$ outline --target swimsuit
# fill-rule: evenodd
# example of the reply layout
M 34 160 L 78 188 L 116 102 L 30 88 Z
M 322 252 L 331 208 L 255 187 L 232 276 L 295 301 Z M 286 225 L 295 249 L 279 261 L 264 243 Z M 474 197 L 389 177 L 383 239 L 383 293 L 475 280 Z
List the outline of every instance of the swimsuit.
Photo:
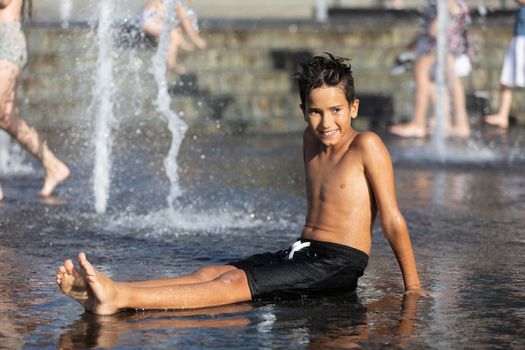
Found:
M 164 20 L 164 16 L 162 12 L 150 10 L 142 10 L 138 16 L 137 20 L 140 27 L 143 27 L 146 22 L 153 21 L 162 21 Z
M 160 11 L 149 10 L 143 9 L 138 16 L 137 21 L 140 27 L 143 27 L 145 23 L 153 20 L 156 21 L 164 21 L 164 13 Z M 196 12 L 192 8 L 185 4 L 181 3 L 180 4 L 184 9 L 186 13 L 186 16 L 182 18 L 178 18 L 176 24 L 179 24 L 182 20 L 186 19 L 190 20 L 195 31 L 199 31 L 198 22 L 198 18 Z
M 351 292 L 356 290 L 358 278 L 363 275 L 364 270 L 368 262 L 368 255 L 360 250 L 340 244 L 303 239 L 299 239 L 287 250 L 283 250 L 272 253 L 257 254 L 228 264 L 242 270 L 246 273 L 252 298 L 280 297 L 285 296 L 299 296 L 307 294 L 313 294 L 335 292 Z
M 4 60 L 18 66 L 21 71 L 27 62 L 27 57 L 26 42 L 24 34 L 21 28 L 20 22 L 9 22 L 0 24 L 0 60 Z
M 183 7 L 186 13 L 186 16 L 182 18 L 178 19 L 181 21 L 185 19 L 189 19 L 191 21 L 192 25 L 192 26 L 197 32 L 199 31 L 198 22 L 198 18 L 196 12 L 190 7 L 186 4 L 182 3 L 180 5 Z

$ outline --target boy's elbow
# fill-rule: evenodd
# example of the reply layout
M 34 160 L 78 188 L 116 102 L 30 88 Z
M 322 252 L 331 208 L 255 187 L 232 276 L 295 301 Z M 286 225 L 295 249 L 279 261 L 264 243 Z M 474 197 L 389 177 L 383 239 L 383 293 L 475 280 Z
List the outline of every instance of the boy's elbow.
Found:
M 387 238 L 394 237 L 396 234 L 408 231 L 407 230 L 406 225 L 404 218 L 400 212 L 396 212 L 386 217 L 381 220 L 381 225 L 384 233 Z

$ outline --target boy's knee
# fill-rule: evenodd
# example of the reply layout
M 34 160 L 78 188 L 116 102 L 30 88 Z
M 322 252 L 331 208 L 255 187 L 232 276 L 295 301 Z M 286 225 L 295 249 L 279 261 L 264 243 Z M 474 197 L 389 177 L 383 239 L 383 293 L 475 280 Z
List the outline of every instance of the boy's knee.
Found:
M 233 285 L 247 285 L 248 282 L 246 274 L 243 270 L 238 269 L 234 269 L 234 270 L 229 271 L 219 276 L 219 278 L 222 282 Z
M 193 274 L 197 279 L 202 280 L 207 280 L 210 275 L 211 275 L 214 268 L 213 266 L 205 266 L 207 267 L 202 267 L 196 270 Z
M 196 270 L 193 274 L 195 277 L 201 281 L 208 281 L 212 280 L 216 278 L 225 272 L 224 269 L 226 267 L 222 266 L 212 265 L 213 266 L 208 266 L 202 267 Z

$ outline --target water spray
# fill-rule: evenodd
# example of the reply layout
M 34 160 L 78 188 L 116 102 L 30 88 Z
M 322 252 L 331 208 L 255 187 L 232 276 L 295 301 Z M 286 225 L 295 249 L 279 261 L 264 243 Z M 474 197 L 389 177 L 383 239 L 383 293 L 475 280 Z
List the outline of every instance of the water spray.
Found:
M 113 57 L 112 53 L 113 47 L 112 24 L 112 18 L 114 14 L 114 4 L 113 0 L 99 0 L 99 19 L 97 31 L 98 52 L 97 65 L 97 69 L 95 77 L 95 84 L 93 92 L 93 104 L 95 115 L 95 135 L 94 139 L 95 153 L 95 161 L 93 187 L 95 198 L 95 207 L 97 214 L 105 213 L 109 196 L 110 182 L 111 158 L 112 138 L 111 131 L 114 120 L 113 107 L 114 82 L 112 69 L 113 65 Z
M 167 120 L 169 129 L 172 135 L 171 145 L 168 153 L 164 161 L 164 165 L 167 176 L 170 182 L 170 190 L 167 199 L 168 206 L 170 210 L 174 210 L 174 201 L 182 192 L 179 184 L 178 169 L 176 159 L 183 139 L 188 127 L 178 114 L 171 109 L 171 99 L 168 92 L 168 84 L 166 78 L 166 64 L 168 56 L 168 47 L 170 38 L 170 34 L 177 21 L 171 14 L 175 13 L 176 6 L 180 4 L 180 1 L 174 0 L 164 0 L 165 8 L 164 25 L 160 36 L 157 50 L 152 60 L 153 66 L 152 72 L 157 83 L 158 93 L 155 103 L 158 112 Z
M 436 75 L 435 79 L 436 85 L 435 120 L 434 133 L 432 139 L 432 145 L 438 160 L 443 161 L 445 158 L 445 151 L 446 125 L 449 118 L 449 107 L 448 109 L 449 100 L 447 97 L 447 85 L 445 77 L 445 73 L 447 69 L 447 39 L 446 34 L 448 22 L 448 0 L 439 0 L 437 4 L 437 48 Z
M 72 5 L 72 0 L 61 0 L 60 9 L 60 15 L 61 25 L 63 29 L 65 29 L 69 27 L 69 23 L 72 13 L 73 3 Z

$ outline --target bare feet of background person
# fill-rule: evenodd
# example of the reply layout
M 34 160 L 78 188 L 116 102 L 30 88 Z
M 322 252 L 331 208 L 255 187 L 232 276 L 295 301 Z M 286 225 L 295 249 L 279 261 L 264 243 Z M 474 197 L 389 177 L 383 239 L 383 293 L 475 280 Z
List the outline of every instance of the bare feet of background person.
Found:
M 58 184 L 66 180 L 70 176 L 70 171 L 68 167 L 62 162 L 56 158 L 49 163 L 52 163 L 45 167 L 45 179 L 44 184 L 39 194 L 43 197 L 49 197 L 52 193 Z
M 484 121 L 488 124 L 492 126 L 495 126 L 504 129 L 508 129 L 509 125 L 509 120 L 506 116 L 498 114 L 492 114 L 494 115 L 489 115 L 484 117 Z
M 174 63 L 176 62 L 170 62 L 170 60 L 168 60 L 167 66 L 168 70 L 172 71 L 179 75 L 183 75 L 187 73 L 188 71 L 187 67 L 185 65 Z
M 449 134 L 454 137 L 466 139 L 467 138 L 469 138 L 471 133 L 469 125 L 457 125 L 459 126 L 455 126 L 450 129 Z
M 425 127 L 422 127 L 413 123 L 402 124 L 394 125 L 389 128 L 389 132 L 393 134 L 401 137 L 412 138 L 425 138 L 427 134 Z

